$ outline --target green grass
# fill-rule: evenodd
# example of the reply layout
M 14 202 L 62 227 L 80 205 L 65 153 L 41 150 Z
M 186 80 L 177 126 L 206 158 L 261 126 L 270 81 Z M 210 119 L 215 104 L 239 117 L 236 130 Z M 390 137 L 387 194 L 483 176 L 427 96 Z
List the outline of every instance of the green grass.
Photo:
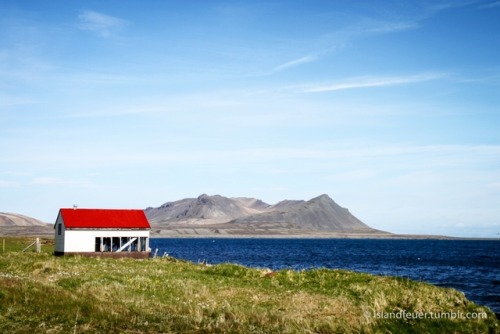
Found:
M 2 251 L 3 252 L 19 252 L 23 250 L 35 241 L 36 238 L 32 237 L 4 237 L 0 236 L 0 255 Z M 48 253 L 53 253 L 54 249 L 54 238 L 40 238 L 41 244 L 41 251 Z M 35 246 L 33 245 L 25 251 L 28 252 L 35 252 Z
M 53 257 L 51 245 L 42 246 L 42 253 L 19 253 L 14 244 L 26 242 L 9 238 L 10 250 L 0 254 L 0 333 L 409 333 L 499 333 L 499 323 L 492 312 L 469 301 L 459 292 L 401 278 L 382 277 L 340 270 L 280 271 L 276 273 L 229 264 L 203 266 L 170 258 L 144 260 L 71 257 Z M 478 312 L 486 313 L 488 319 L 378 319 L 372 315 L 402 311 L 409 312 Z

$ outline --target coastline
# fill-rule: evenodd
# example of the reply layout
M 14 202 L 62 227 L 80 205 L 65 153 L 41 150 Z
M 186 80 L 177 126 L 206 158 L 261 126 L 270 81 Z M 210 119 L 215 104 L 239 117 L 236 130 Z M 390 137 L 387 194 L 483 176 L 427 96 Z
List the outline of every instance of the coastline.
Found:
M 470 240 L 500 241 L 500 238 L 474 237 L 462 237 L 439 235 L 411 234 L 375 233 L 313 233 L 250 233 L 238 233 L 232 234 L 225 231 L 217 233 L 206 231 L 209 229 L 199 229 L 165 230 L 151 229 L 150 238 L 201 238 L 224 239 L 373 239 L 402 240 Z M 3 227 L 0 231 L 0 237 L 39 237 L 54 238 L 53 230 L 48 231 L 46 230 L 24 228 L 15 228 Z
M 172 238 L 191 238 L 236 239 L 373 239 L 402 240 L 476 240 L 480 241 L 485 240 L 496 241 L 500 241 L 500 238 L 470 237 L 458 237 L 438 235 L 401 234 L 393 234 L 389 233 L 373 234 L 339 233 L 319 233 L 315 234 L 311 233 L 305 234 L 231 234 L 209 233 L 198 234 L 188 233 L 151 233 L 150 237 L 155 239 Z

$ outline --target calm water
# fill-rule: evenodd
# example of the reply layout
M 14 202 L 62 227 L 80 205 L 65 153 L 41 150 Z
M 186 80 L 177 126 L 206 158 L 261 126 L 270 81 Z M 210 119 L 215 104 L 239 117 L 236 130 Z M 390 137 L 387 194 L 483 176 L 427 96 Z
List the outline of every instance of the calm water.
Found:
M 171 256 L 196 262 L 205 260 L 213 264 L 225 262 L 236 263 L 251 267 L 271 268 L 275 270 L 289 268 L 298 270 L 322 267 L 328 268 L 343 269 L 382 275 L 401 276 L 428 282 L 439 286 L 452 287 L 465 293 L 468 298 L 480 304 L 488 306 L 496 313 L 500 314 L 500 240 L 376 240 L 330 239 L 208 239 L 190 238 L 168 239 L 151 239 L 151 247 L 153 251 L 158 247 L 160 256 L 165 252 Z

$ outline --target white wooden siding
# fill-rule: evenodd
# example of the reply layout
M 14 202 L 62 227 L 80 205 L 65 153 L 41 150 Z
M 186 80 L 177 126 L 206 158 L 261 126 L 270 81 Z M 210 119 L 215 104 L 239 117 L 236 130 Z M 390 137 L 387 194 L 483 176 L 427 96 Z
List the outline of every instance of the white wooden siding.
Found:
M 149 230 L 104 230 L 100 229 L 78 230 L 72 230 L 66 229 L 64 232 L 64 248 L 63 252 L 95 252 L 95 237 L 146 237 L 148 238 L 146 247 L 149 247 Z

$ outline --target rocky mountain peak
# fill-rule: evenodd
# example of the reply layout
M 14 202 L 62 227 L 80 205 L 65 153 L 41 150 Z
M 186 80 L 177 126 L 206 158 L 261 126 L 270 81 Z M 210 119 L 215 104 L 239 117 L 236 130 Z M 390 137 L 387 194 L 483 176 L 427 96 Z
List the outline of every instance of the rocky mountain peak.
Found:
M 321 195 L 311 199 L 310 201 L 333 201 L 330 196 L 326 194 L 323 194 Z
M 277 226 L 281 227 L 286 226 L 296 229 L 310 231 L 370 233 L 373 229 L 366 225 L 344 208 L 335 203 L 326 193 L 306 201 L 302 200 L 286 200 L 270 205 L 254 198 L 241 197 L 237 198 L 229 198 L 218 195 L 209 196 L 205 193 L 196 198 L 186 199 L 165 204 L 156 209 L 149 209 L 145 212 L 153 226 L 185 226 L 201 225 L 205 226 L 217 224 L 217 229 L 221 229 L 225 226 L 233 226 L 260 228 L 257 226 Z
M 202 205 L 213 204 L 214 201 L 213 201 L 212 197 L 206 194 L 203 194 L 197 197 L 197 203 Z

